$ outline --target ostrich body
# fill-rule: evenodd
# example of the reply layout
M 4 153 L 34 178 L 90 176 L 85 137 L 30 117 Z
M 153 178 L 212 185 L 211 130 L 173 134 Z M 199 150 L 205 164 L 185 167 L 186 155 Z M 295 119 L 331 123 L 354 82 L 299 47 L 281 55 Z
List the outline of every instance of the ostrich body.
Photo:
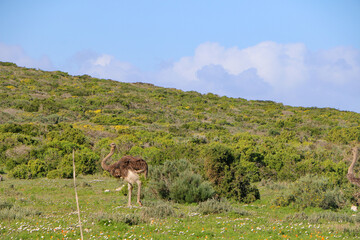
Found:
M 114 143 L 110 144 L 111 150 L 109 154 L 102 160 L 101 165 L 103 169 L 107 171 L 113 176 L 117 178 L 121 178 L 128 182 L 128 206 L 131 207 L 131 198 L 133 186 L 136 182 L 138 186 L 137 199 L 137 203 L 142 206 L 140 199 L 141 189 L 141 182 L 139 174 L 144 173 L 146 179 L 148 171 L 148 166 L 145 160 L 136 157 L 130 156 L 126 156 L 122 157 L 119 161 L 110 165 L 106 163 L 111 157 L 114 153 L 116 145 Z
M 356 147 L 354 147 L 352 151 L 353 153 L 353 159 L 350 166 L 349 165 L 347 176 L 348 179 L 351 183 L 360 187 L 360 178 L 355 177 L 354 171 L 353 170 L 356 162 L 358 158 L 358 148 Z

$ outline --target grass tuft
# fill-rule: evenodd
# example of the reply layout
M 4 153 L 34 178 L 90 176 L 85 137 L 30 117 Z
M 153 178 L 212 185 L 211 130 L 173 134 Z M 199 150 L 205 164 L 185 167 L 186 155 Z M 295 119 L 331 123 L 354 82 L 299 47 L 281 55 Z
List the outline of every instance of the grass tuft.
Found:
M 141 219 L 145 221 L 148 221 L 155 218 L 157 219 L 161 219 L 169 217 L 173 217 L 177 215 L 176 214 L 173 207 L 170 202 L 156 201 L 158 202 L 147 202 L 146 205 L 141 212 Z
M 134 225 L 138 225 L 140 223 L 140 219 L 139 215 L 135 213 L 133 214 L 123 214 L 115 212 L 114 213 L 98 212 L 93 214 L 92 214 L 89 219 L 93 222 L 95 222 L 101 225 L 104 225 L 109 226 L 115 223 L 116 224 L 123 223 L 130 226 Z
M 198 212 L 205 215 L 210 214 L 215 214 L 220 213 L 229 212 L 233 210 L 233 208 L 229 202 L 224 200 L 209 199 L 208 201 L 202 202 L 198 205 L 197 210 Z
M 2 204 L 0 208 L 0 220 L 17 220 L 22 219 L 26 217 L 35 217 L 41 215 L 41 212 L 37 210 L 30 208 L 21 207 L 19 206 L 6 203 L 4 204 Z
M 360 222 L 360 215 L 352 216 L 345 213 L 341 213 L 329 211 L 324 211 L 326 212 L 317 212 L 310 215 L 305 214 L 307 213 L 302 212 L 291 214 L 286 216 L 286 221 L 299 222 L 307 221 L 310 223 L 315 224 L 324 222 L 325 223 L 329 222 L 344 223 L 353 223 Z

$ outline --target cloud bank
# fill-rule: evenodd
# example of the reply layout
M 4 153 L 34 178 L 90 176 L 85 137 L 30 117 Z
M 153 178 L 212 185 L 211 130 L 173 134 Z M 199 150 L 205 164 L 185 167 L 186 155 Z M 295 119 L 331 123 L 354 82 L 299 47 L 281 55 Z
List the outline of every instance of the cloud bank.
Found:
M 146 72 L 142 72 L 130 63 L 118 60 L 113 56 L 106 54 L 98 54 L 92 51 L 88 50 L 79 52 L 72 57 L 64 68 L 70 70 L 72 74 L 87 74 L 91 76 L 100 78 L 111 79 L 124 82 L 143 82 L 147 79 L 144 79 L 145 73 Z
M 273 100 L 292 105 L 317 106 L 323 107 L 327 106 L 353 110 L 360 101 L 359 95 L 360 87 L 360 52 L 355 49 L 342 47 L 314 52 L 308 50 L 304 44 L 280 44 L 273 42 L 264 42 L 255 46 L 243 49 L 234 48 L 225 48 L 217 43 L 204 43 L 197 48 L 193 56 L 184 57 L 167 68 L 160 71 L 157 81 L 162 84 L 188 89 L 193 88 L 202 92 L 213 92 L 234 97 L 240 97 L 252 99 Z M 355 109 L 360 112 L 360 106 Z
M 329 107 L 360 112 L 360 50 L 348 47 L 340 47 L 318 51 L 310 51 L 303 43 L 281 44 L 274 42 L 263 42 L 251 47 L 240 49 L 236 47 L 227 48 L 222 46 L 218 43 L 206 42 L 196 48 L 193 55 L 184 57 L 163 66 L 155 71 L 142 71 L 130 63 L 116 59 L 116 57 L 106 54 L 99 54 L 89 51 L 79 52 L 72 57 L 63 71 L 68 69 L 73 74 L 88 74 L 95 77 L 105 78 L 128 82 L 146 82 L 161 86 L 178 88 L 184 90 L 192 90 L 204 93 L 210 92 L 227 96 L 258 100 L 271 100 L 294 106 L 319 107 Z M 32 60 L 25 56 L 21 52 L 20 57 L 9 56 L 16 63 L 21 65 L 17 60 L 30 64 Z M 47 62 L 37 61 L 38 66 Z
M 0 61 L 11 62 L 15 63 L 20 66 L 32 68 L 37 68 L 45 70 L 52 70 L 54 69 L 53 65 L 51 61 L 47 56 L 43 56 L 39 59 L 35 59 L 30 57 L 27 55 L 22 47 L 15 45 L 8 45 L 0 42 Z

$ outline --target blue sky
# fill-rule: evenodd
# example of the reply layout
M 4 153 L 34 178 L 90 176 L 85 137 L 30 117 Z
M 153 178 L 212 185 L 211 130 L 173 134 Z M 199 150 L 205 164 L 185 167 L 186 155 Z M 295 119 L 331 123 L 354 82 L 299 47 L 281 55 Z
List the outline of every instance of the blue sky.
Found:
M 221 95 L 259 100 L 271 100 L 289 105 L 300 106 L 333 107 L 341 110 L 360 111 L 360 0 L 275 1 L 254 0 L 250 1 L 110 1 L 40 1 L 0 0 L 0 61 L 10 61 L 22 66 L 39 68 L 45 70 L 61 70 L 75 75 L 86 74 L 96 77 L 128 82 L 148 82 L 160 86 L 178 88 L 184 90 L 193 90 L 203 93 L 211 92 Z

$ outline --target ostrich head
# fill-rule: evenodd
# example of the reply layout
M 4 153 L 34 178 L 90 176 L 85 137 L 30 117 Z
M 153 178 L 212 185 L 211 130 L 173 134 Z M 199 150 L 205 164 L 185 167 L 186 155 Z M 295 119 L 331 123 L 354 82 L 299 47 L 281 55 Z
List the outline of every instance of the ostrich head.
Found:
M 116 146 L 116 144 L 115 143 L 111 143 L 110 146 L 111 148 L 115 148 Z

